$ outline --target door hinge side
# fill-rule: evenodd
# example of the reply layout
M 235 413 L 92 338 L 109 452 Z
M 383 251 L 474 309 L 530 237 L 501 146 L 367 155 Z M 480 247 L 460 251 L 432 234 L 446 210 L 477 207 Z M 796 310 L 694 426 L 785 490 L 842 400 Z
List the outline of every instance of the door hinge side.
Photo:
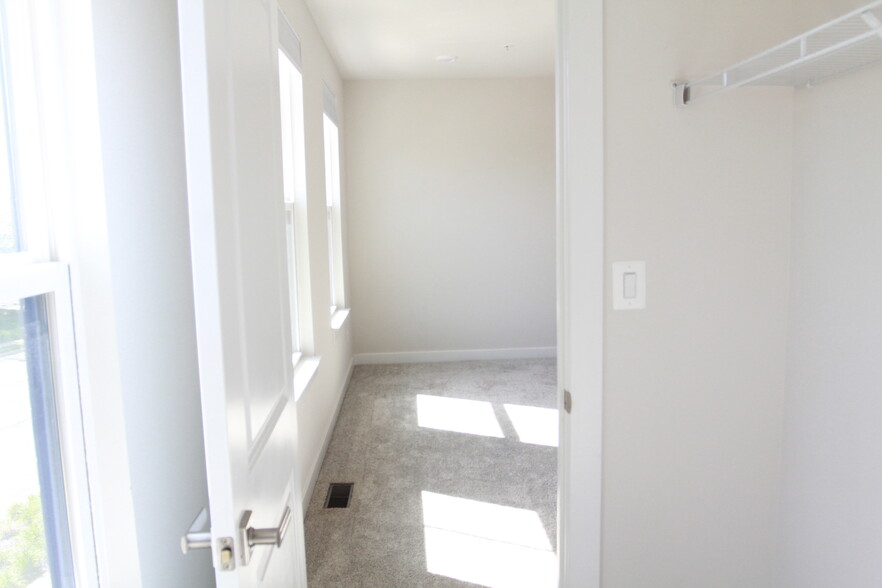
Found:
M 572 395 L 568 390 L 564 389 L 563 391 L 564 395 L 563 402 L 564 409 L 569 415 L 572 410 Z

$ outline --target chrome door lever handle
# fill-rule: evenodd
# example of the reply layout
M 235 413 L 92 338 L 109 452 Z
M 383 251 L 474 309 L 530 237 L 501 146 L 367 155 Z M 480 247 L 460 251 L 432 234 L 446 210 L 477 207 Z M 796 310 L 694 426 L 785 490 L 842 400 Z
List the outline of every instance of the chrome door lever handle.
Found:
M 243 565 L 247 565 L 250 561 L 253 547 L 257 545 L 273 545 L 277 547 L 281 546 L 285 538 L 291 521 L 292 513 L 290 506 L 286 505 L 279 523 L 277 527 L 269 528 L 255 528 L 249 526 L 250 519 L 252 514 L 251 510 L 244 511 L 240 522 L 239 529 L 242 546 L 242 561 Z
M 211 532 L 209 526 L 209 516 L 207 508 L 202 508 L 192 523 L 186 534 L 181 539 L 181 544 L 182 552 L 186 554 L 193 549 L 202 549 L 211 548 Z
M 249 548 L 258 545 L 273 545 L 280 547 L 285 538 L 291 517 L 291 510 L 289 506 L 286 506 L 278 526 L 274 528 L 268 528 L 258 529 L 251 527 L 247 527 L 247 537 Z

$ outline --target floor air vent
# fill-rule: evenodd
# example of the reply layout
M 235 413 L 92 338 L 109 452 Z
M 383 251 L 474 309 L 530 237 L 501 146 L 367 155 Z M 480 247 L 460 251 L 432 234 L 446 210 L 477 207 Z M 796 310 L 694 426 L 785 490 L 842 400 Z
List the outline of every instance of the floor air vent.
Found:
M 352 483 L 331 483 L 329 489 L 325 503 L 325 508 L 348 508 L 350 501 L 354 484 Z

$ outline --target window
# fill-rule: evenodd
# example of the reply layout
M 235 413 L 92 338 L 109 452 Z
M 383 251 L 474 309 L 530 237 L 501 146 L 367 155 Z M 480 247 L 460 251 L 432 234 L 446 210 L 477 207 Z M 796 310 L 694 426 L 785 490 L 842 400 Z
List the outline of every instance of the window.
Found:
M 0 456 L 0 466 L 4 479 L 0 494 L 0 587 L 29 586 L 39 580 L 51 582 L 51 586 L 74 586 L 73 556 L 67 503 L 65 470 L 69 470 L 60 436 L 63 406 L 58 396 L 59 392 L 76 394 L 76 378 L 74 373 L 61 374 L 57 363 L 59 325 L 56 312 L 60 301 L 67 302 L 67 293 L 63 292 L 66 268 L 50 263 L 33 274 L 14 276 L 5 271 L 0 288 L 0 377 L 3 393 L 0 403 L 0 446 L 7 448 Z M 48 282 L 42 288 L 38 281 Z
M 324 91 L 324 114 L 323 118 L 326 184 L 326 204 L 330 290 L 330 302 L 331 324 L 334 329 L 340 329 L 348 313 L 345 302 L 343 260 L 341 205 L 339 128 L 336 122 L 336 98 L 326 85 Z
M 0 489 L 0 587 L 95 585 L 97 581 L 90 512 L 67 265 L 53 261 L 47 205 L 48 166 L 44 160 L 45 147 L 52 144 L 52 130 L 45 123 L 44 95 L 36 91 L 43 70 L 35 71 L 34 64 L 49 68 L 52 52 L 43 42 L 53 35 L 33 25 L 37 20 L 31 3 L 0 0 L 0 181 L 0 391 L 0 469 L 3 479 Z
M 283 174 L 285 218 L 288 260 L 289 292 L 291 321 L 292 349 L 296 360 L 303 351 L 312 352 L 309 293 L 307 206 L 305 175 L 305 146 L 302 75 L 285 51 L 279 51 L 281 105 Z
M 286 231 L 292 350 L 295 369 L 294 395 L 296 400 L 303 394 L 318 366 L 318 358 L 311 357 L 314 352 L 310 287 L 309 253 L 306 176 L 306 154 L 303 91 L 303 78 L 300 68 L 300 42 L 281 10 L 279 16 L 279 62 L 284 210 Z

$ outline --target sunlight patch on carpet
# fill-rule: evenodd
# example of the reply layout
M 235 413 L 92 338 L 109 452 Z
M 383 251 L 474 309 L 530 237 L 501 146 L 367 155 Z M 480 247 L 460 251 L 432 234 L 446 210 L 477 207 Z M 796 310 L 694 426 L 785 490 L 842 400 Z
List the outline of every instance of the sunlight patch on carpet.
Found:
M 554 409 L 520 405 L 504 404 L 504 408 L 518 435 L 520 442 L 553 447 L 558 447 L 559 434 L 558 429 L 558 410 Z
M 416 398 L 418 425 L 425 428 L 500 438 L 504 436 L 490 402 L 418 394 Z
M 427 570 L 431 573 L 491 588 L 554 588 L 557 584 L 557 559 L 539 515 L 534 511 L 423 491 L 422 496 Z

